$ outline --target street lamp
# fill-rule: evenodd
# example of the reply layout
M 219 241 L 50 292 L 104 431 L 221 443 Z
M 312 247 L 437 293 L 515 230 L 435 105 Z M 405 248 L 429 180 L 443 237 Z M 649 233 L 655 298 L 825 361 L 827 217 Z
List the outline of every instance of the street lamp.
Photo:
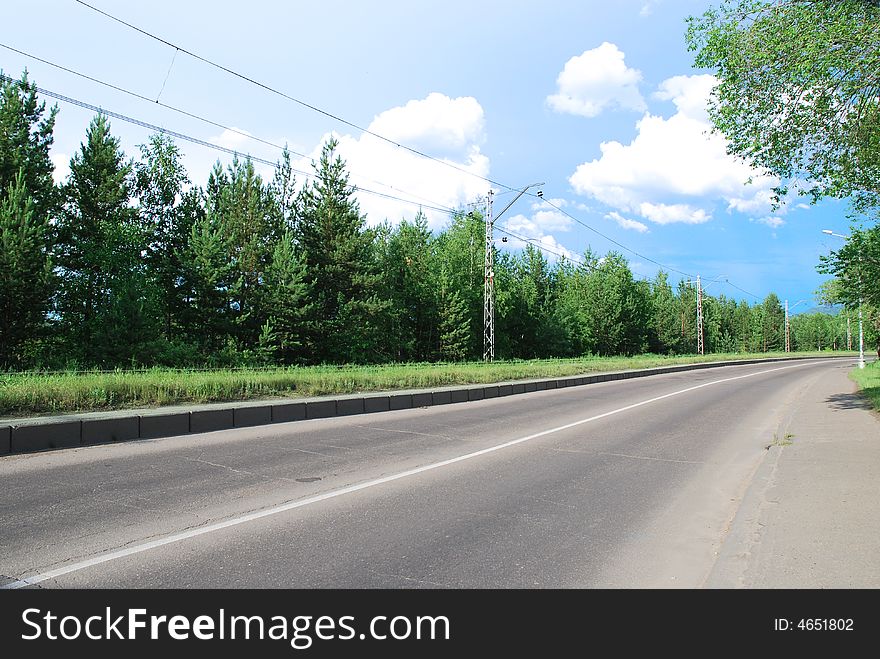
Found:
M 861 267 L 859 273 L 859 308 L 858 312 L 859 322 L 859 369 L 865 369 L 864 348 L 863 321 L 862 318 L 862 294 Z M 840 238 L 844 240 L 849 240 L 850 236 L 834 233 L 833 231 L 827 229 L 821 231 L 828 235 Z

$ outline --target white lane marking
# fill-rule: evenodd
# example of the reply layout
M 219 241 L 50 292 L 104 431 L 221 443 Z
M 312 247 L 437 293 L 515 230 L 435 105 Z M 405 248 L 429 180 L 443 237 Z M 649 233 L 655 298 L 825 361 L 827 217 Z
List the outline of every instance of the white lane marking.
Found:
M 77 571 L 178 542 L 307 506 L 437 469 L 492 453 L 536 439 L 673 397 L 707 387 L 784 370 L 838 361 L 836 360 L 806 361 L 796 364 L 703 383 L 655 397 L 606 412 L 463 455 L 335 490 L 311 497 L 283 504 L 220 522 L 177 533 L 152 541 L 109 552 L 92 558 L 28 577 L 0 586 L 0 589 L 15 589 L 33 585 Z

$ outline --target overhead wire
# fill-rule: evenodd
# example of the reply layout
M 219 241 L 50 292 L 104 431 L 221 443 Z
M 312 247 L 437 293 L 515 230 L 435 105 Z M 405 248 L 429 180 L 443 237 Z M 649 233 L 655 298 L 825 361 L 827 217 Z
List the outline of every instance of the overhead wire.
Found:
M 412 153 L 509 191 L 515 191 L 515 188 L 398 142 L 328 111 L 286 93 L 160 37 L 81 0 L 76 0 L 77 3 L 105 17 L 175 50 L 175 57 L 178 51 L 206 64 L 354 129 Z M 144 96 L 104 82 L 1 44 L 11 50 L 88 79 L 186 115 L 277 148 L 282 148 L 277 145 L 249 134 L 159 102 L 158 98 L 154 101 Z M 690 278 L 694 275 L 667 265 L 632 249 L 601 232 L 557 205 L 532 193 L 527 194 L 539 198 L 556 210 L 590 231 L 628 252 L 661 268 Z M 189 141 L 235 155 L 243 155 L 236 151 L 175 132 L 113 113 L 115 117 Z M 411 204 L 417 202 L 357 186 L 360 191 Z M 273 166 L 277 164 L 250 155 L 252 160 Z M 58 98 L 85 107 L 93 107 L 70 98 Z M 435 205 L 427 206 L 419 204 L 431 210 L 450 212 Z M 752 297 L 759 298 L 728 281 L 731 286 Z M 394 189 L 386 184 L 374 181 L 372 182 Z M 309 176 L 306 172 L 297 172 Z
M 63 102 L 72 104 L 83 108 L 164 134 L 238 157 L 246 158 L 252 161 L 275 167 L 278 163 L 243 153 L 147 122 L 88 103 L 35 85 L 31 85 L 38 93 Z M 497 226 L 498 231 L 532 246 L 542 251 L 572 262 L 579 266 L 595 271 L 596 267 L 571 254 L 563 254 L 552 249 L 533 238 L 529 238 L 516 233 L 505 227 Z M 450 215 L 461 212 L 450 207 L 434 206 L 426 206 L 407 199 L 377 191 L 355 186 L 355 190 L 401 202 L 416 205 Z M 314 178 L 315 174 L 291 168 L 292 171 L 308 178 Z M 0 74 L 0 80 L 16 84 L 20 82 L 4 74 Z M 757 299 L 754 295 L 725 280 L 735 288 Z M 636 275 L 640 280 L 649 281 L 646 277 Z M 549 205 L 559 208 L 553 204 Z
M 76 0 L 77 3 L 147 37 L 222 71 L 338 122 L 412 153 L 478 178 L 493 185 L 512 191 L 516 188 L 480 175 L 449 162 L 403 144 L 368 129 L 337 115 L 279 90 L 273 87 L 218 63 L 204 56 L 195 53 L 96 7 L 83 0 Z M 552 203 L 546 202 L 579 224 L 619 247 L 647 261 L 667 270 L 691 278 L 693 275 L 667 265 L 644 255 L 609 237 Z
M 141 94 L 72 69 L 0 42 L 0 47 L 89 81 L 172 111 L 182 115 L 246 138 L 280 150 L 302 158 L 310 158 L 310 156 L 291 149 L 286 145 L 282 145 L 259 137 L 250 133 L 218 122 L 188 111 L 147 97 Z M 394 186 L 378 181 L 355 172 L 350 172 L 350 176 L 393 190 L 399 190 Z M 424 207 L 433 210 L 437 210 L 438 202 L 430 200 L 414 193 L 400 190 L 400 193 L 428 203 Z
M 33 89 L 45 96 L 133 124 L 144 128 L 218 151 L 273 167 L 277 167 L 278 163 L 262 158 L 241 152 L 176 131 L 113 111 L 104 107 L 85 102 L 44 88 L 33 85 Z M 359 186 L 353 186 L 355 190 L 369 194 L 416 206 L 425 209 L 446 213 L 456 211 L 447 207 L 431 205 Z M 291 171 L 310 179 L 315 177 L 314 173 L 301 170 L 291 167 Z M 0 79 L 13 84 L 20 81 L 0 73 Z
M 483 176 L 443 159 L 431 155 L 387 137 L 344 118 L 277 89 L 273 87 L 218 63 L 204 56 L 195 53 L 179 45 L 171 42 L 100 9 L 82 0 L 75 0 L 81 5 L 143 35 L 213 67 L 308 109 L 349 127 L 399 148 L 481 180 L 506 189 L 513 189 L 511 187 Z
M 615 245 L 638 257 L 650 262 L 666 270 L 692 278 L 693 275 L 667 265 L 638 252 L 599 231 L 582 220 L 559 206 L 544 198 L 532 193 L 527 194 L 543 201 L 543 202 L 577 223 Z

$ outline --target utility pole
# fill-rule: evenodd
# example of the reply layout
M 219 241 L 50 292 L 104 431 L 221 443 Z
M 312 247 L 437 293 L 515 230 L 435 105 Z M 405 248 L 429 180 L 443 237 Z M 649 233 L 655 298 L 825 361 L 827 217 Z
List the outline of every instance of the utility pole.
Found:
M 683 284 L 696 284 L 697 320 L 697 353 L 703 355 L 705 351 L 704 336 L 703 298 L 703 288 L 701 278 L 698 274 L 695 280 L 682 281 Z M 707 287 L 722 279 L 726 280 L 726 275 L 719 275 L 709 282 Z
M 524 187 L 504 208 L 497 216 L 493 216 L 493 205 L 494 191 L 490 189 L 487 195 L 486 203 L 485 236 L 484 285 L 484 343 L 483 360 L 488 362 L 494 361 L 495 351 L 495 291 L 494 268 L 494 221 L 499 218 L 531 187 L 542 185 L 544 183 L 536 183 Z M 538 191 L 537 196 L 542 197 L 543 193 Z
M 483 361 L 494 361 L 495 347 L 495 333 L 494 310 L 495 297 L 494 282 L 494 243 L 493 230 L 494 226 L 493 209 L 493 201 L 494 191 L 489 189 L 486 200 L 485 240 L 484 283 L 484 344 Z
M 703 317 L 701 280 L 699 274 L 696 279 L 697 291 L 697 352 L 700 356 L 704 354 Z
M 789 314 L 789 310 L 788 301 L 786 298 L 785 303 L 785 322 L 784 326 L 785 340 L 785 351 L 786 353 L 790 352 L 790 335 Z
M 847 323 L 847 350 L 852 351 L 852 337 L 851 322 L 850 315 L 847 309 L 847 317 L 846 315 Z

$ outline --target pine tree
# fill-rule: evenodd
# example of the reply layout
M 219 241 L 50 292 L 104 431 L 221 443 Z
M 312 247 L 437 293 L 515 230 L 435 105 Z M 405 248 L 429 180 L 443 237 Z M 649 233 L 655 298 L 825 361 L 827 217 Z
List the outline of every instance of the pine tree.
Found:
M 130 182 L 131 164 L 125 161 L 117 139 L 111 135 L 106 117 L 99 115 L 92 120 L 80 152 L 72 158 L 70 179 L 64 187 L 65 205 L 58 228 L 58 263 L 62 280 L 58 306 L 71 355 L 87 365 L 110 365 L 151 360 L 152 356 L 145 352 L 158 330 L 149 328 L 155 313 L 155 294 L 149 285 L 141 255 L 147 248 L 148 240 L 139 223 L 136 209 L 130 205 Z
M 764 352 L 784 349 L 784 323 L 785 313 L 778 297 L 775 293 L 770 293 L 765 299 L 762 304 L 763 310 L 763 320 L 761 329 L 762 333 L 762 349 Z
M 653 282 L 652 289 L 653 302 L 652 307 L 653 312 L 651 349 L 658 354 L 681 352 L 681 333 L 679 311 L 679 306 L 672 288 L 668 282 L 668 274 L 660 270 Z
M 19 367 L 27 364 L 27 359 L 23 351 L 29 340 L 36 338 L 44 321 L 53 282 L 52 269 L 47 247 L 48 222 L 46 216 L 35 215 L 33 199 L 27 192 L 24 173 L 22 169 L 14 182 L 10 183 L 4 194 L 0 196 L 0 367 Z
M 465 360 L 469 354 L 471 339 L 471 323 L 467 306 L 459 292 L 450 288 L 447 281 L 441 286 L 440 305 L 440 315 L 438 331 L 439 337 L 439 356 L 442 360 L 455 362 Z
M 53 182 L 53 165 L 48 153 L 52 143 L 57 106 L 46 112 L 45 103 L 38 103 L 35 87 L 24 72 L 19 82 L 6 79 L 0 71 L 0 209 L 0 233 L 2 241 L 0 259 L 0 365 L 24 367 L 30 360 L 23 351 L 28 343 L 34 348 L 34 341 L 44 328 L 46 311 L 50 308 L 54 282 L 49 257 L 53 239 L 51 221 L 57 212 L 58 192 Z
M 419 213 L 412 222 L 404 220 L 393 230 L 388 224 L 378 229 L 377 248 L 380 252 L 380 269 L 383 275 L 384 292 L 383 297 L 392 303 L 386 316 L 388 326 L 383 333 L 383 353 L 395 361 L 421 361 L 431 359 L 435 352 L 438 316 L 436 274 L 431 233 L 424 215 Z
M 164 340 L 170 342 L 178 340 L 184 323 L 185 299 L 181 276 L 183 269 L 182 256 L 193 225 L 202 212 L 200 190 L 189 188 L 190 183 L 177 146 L 168 136 L 154 134 L 146 144 L 140 146 L 141 160 L 134 165 L 134 194 L 138 200 L 139 219 L 148 240 L 147 264 L 149 277 L 157 290 L 161 311 Z
M 225 346 L 232 334 L 233 322 L 230 287 L 233 276 L 229 255 L 229 240 L 216 213 L 210 211 L 210 204 L 209 211 L 195 222 L 191 230 L 187 245 L 184 251 L 184 285 L 187 291 L 189 338 L 199 345 L 203 359 L 208 360 Z
M 271 330 L 271 344 L 272 358 L 286 364 L 301 363 L 308 360 L 305 352 L 306 332 L 306 321 L 311 311 L 308 301 L 309 297 L 309 286 L 306 280 L 306 271 L 296 252 L 292 232 L 286 231 L 274 247 L 272 258 L 265 275 L 265 300 L 267 308 L 271 310 L 269 317 L 263 327 Z
M 26 70 L 19 81 L 12 81 L 0 76 L 0 191 L 5 193 L 21 171 L 26 192 L 32 199 L 34 217 L 42 222 L 55 212 L 59 201 L 58 194 L 53 182 L 54 166 L 48 153 L 54 141 L 53 133 L 56 116 L 58 111 L 57 106 L 50 109 L 47 115 L 45 103 L 38 103 L 35 85 L 29 82 Z
M 264 184 L 250 160 L 241 161 L 236 158 L 224 173 L 218 162 L 210 177 L 207 189 L 206 209 L 211 227 L 222 235 L 227 252 L 225 256 L 229 278 L 225 290 L 229 300 L 227 311 L 232 322 L 229 328 L 228 342 L 243 353 L 257 349 L 265 323 L 271 310 L 265 306 L 263 280 L 272 258 L 273 248 L 283 234 L 285 223 L 284 212 L 272 186 Z
M 291 163 L 289 151 L 285 145 L 281 158 L 276 167 L 274 177 L 270 187 L 270 192 L 274 200 L 275 206 L 279 217 L 278 226 L 282 227 L 284 231 L 296 231 L 296 224 L 299 214 L 299 198 L 296 180 Z
M 468 321 L 467 348 L 463 359 L 476 359 L 482 356 L 483 344 L 484 249 L 485 231 L 485 222 L 478 213 L 457 213 L 453 217 L 447 229 L 435 240 L 436 264 L 442 283 L 452 293 L 456 293 Z M 448 312 L 448 306 L 445 312 L 441 304 L 441 313 Z
M 360 362 L 376 361 L 388 303 L 379 297 L 381 281 L 376 262 L 373 244 L 375 232 L 365 227 L 365 221 L 353 196 L 354 190 L 349 184 L 344 162 L 335 152 L 338 144 L 334 138 L 324 145 L 319 162 L 315 164 L 316 181 L 303 191 L 297 233 L 298 245 L 310 284 L 312 311 L 310 315 L 309 342 L 313 361 L 321 363 Z

